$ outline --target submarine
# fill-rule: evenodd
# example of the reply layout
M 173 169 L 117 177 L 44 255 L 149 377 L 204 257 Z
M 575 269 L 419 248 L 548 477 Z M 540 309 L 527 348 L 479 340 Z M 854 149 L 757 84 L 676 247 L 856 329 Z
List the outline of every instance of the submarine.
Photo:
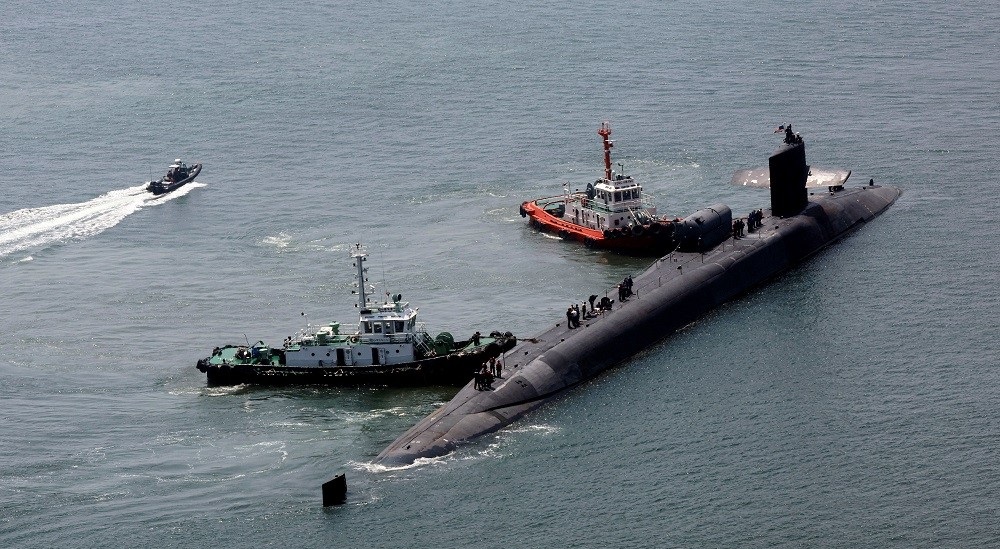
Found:
M 754 171 L 757 183 L 764 179 L 770 190 L 771 208 L 754 210 L 745 222 L 739 217 L 734 224 L 732 210 L 724 204 L 710 205 L 682 219 L 674 229 L 679 246 L 671 253 L 661 257 L 632 281 L 633 295 L 579 321 L 579 327 L 570 328 L 567 322 L 558 322 L 535 337 L 524 340 L 504 355 L 503 377 L 489 391 L 467 384 L 452 400 L 413 426 L 376 456 L 373 463 L 389 467 L 407 466 L 419 459 L 443 456 L 482 436 L 501 429 L 576 386 L 659 341 L 723 303 L 749 291 L 797 265 L 860 228 L 888 209 L 903 192 L 898 187 L 877 185 L 872 181 L 856 188 L 844 188 L 845 177 L 822 180 L 830 184 L 821 189 L 806 184 L 811 175 L 805 153 L 805 142 L 788 127 L 783 142 L 769 159 L 767 169 Z

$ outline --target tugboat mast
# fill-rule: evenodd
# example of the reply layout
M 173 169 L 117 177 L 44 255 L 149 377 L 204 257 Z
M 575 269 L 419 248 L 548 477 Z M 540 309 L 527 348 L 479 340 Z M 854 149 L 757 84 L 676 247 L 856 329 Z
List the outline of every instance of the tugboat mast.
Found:
M 357 279 L 359 299 L 358 307 L 361 309 L 367 308 L 367 290 L 365 282 L 365 275 L 367 268 L 363 264 L 367 259 L 367 254 L 359 242 L 350 255 L 355 261 L 355 265 L 357 269 Z
M 609 182 L 612 178 L 611 161 L 611 157 L 610 153 L 613 143 L 609 138 L 612 132 L 609 121 L 603 121 L 597 133 L 603 138 L 605 169 L 605 177 Z

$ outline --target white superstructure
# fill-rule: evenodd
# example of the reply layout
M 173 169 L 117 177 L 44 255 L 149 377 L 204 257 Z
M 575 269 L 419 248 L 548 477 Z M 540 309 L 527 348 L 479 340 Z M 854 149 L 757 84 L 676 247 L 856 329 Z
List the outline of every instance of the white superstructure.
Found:
M 356 268 L 356 283 L 358 297 L 359 321 L 353 333 L 341 334 L 341 324 L 333 321 L 312 333 L 287 340 L 284 346 L 285 362 L 286 366 L 305 367 L 356 366 L 389 365 L 410 362 L 428 355 L 433 349 L 432 340 L 417 319 L 417 309 L 410 307 L 408 302 L 403 302 L 401 294 L 391 295 L 387 293 L 385 302 L 379 303 L 368 299 L 373 288 L 367 285 L 367 253 L 359 243 L 350 253 Z

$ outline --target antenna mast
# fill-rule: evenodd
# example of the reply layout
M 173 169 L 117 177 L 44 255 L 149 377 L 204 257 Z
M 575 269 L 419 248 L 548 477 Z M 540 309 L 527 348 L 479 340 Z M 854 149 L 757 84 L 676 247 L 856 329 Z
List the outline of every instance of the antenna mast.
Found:
M 365 274 L 368 269 L 363 265 L 367 258 L 367 254 L 359 242 L 352 251 L 351 256 L 355 261 L 355 265 L 357 269 L 357 279 L 359 299 L 358 307 L 364 310 L 367 306 L 367 288 L 365 282 Z
M 605 178 L 610 181 L 612 179 L 611 160 L 611 156 L 610 151 L 613 146 L 613 142 L 609 138 L 612 132 L 609 121 L 603 121 L 597 133 L 603 138 L 605 170 Z

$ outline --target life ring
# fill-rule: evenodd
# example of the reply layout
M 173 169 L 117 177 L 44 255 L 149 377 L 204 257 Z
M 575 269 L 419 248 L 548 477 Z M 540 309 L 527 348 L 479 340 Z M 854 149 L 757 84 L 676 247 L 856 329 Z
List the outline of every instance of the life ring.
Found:
M 353 344 L 358 342 L 359 338 L 357 337 L 359 336 L 353 335 L 349 337 L 349 341 Z

